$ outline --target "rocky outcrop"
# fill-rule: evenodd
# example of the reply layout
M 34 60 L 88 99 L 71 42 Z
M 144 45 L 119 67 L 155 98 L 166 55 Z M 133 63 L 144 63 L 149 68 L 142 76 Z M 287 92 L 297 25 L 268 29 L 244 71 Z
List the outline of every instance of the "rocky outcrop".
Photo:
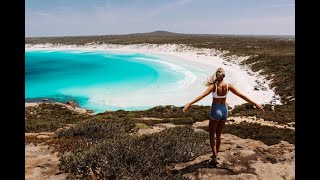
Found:
M 276 179 L 295 179 L 295 146 L 284 141 L 278 144 L 270 146 L 263 144 L 262 142 L 249 139 L 242 139 L 236 136 L 229 134 L 223 134 L 221 147 L 218 156 L 218 161 L 219 163 L 216 168 L 208 165 L 211 154 L 200 156 L 194 160 L 189 162 L 171 165 L 173 173 L 181 173 L 194 180 L 220 179 L 230 180 L 231 179 Z

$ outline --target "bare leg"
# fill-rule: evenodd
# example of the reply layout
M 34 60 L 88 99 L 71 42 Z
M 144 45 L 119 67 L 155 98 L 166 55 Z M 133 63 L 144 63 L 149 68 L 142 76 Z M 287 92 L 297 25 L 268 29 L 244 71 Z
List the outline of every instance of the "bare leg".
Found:
M 218 124 L 216 131 L 216 142 L 217 140 L 216 145 L 216 150 L 217 154 L 218 154 L 221 142 L 221 138 L 222 130 L 225 124 L 225 121 L 219 121 Z
M 217 153 L 215 139 L 216 130 L 218 125 L 218 121 L 216 120 L 210 120 L 209 123 L 209 135 L 211 147 L 213 155 L 213 159 L 216 159 L 217 155 Z

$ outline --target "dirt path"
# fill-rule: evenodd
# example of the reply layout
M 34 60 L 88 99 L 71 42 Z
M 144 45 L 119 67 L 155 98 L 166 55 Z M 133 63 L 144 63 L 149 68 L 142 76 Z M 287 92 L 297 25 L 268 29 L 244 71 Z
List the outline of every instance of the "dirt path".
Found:
M 25 179 L 29 180 L 42 179 L 62 180 L 66 179 L 66 174 L 62 174 L 59 170 L 58 163 L 59 165 L 59 158 L 57 154 L 57 152 L 53 154 L 53 149 L 48 146 L 43 144 L 39 144 L 35 145 L 31 143 L 26 145 L 25 146 Z
M 236 117 L 232 117 L 232 116 L 228 118 L 230 124 L 237 124 L 244 121 L 250 123 L 257 123 L 264 126 L 271 126 L 279 128 L 286 128 L 290 129 L 295 130 L 295 127 L 293 127 L 286 125 L 279 124 L 278 122 L 270 121 L 265 121 L 264 119 L 255 117 L 256 116 L 250 116 Z

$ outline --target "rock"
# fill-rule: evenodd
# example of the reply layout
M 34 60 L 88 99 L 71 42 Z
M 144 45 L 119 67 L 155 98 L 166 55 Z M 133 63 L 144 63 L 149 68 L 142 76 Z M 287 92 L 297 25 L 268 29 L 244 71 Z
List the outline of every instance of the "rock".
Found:
M 250 72 L 247 72 L 248 75 L 253 76 L 254 74 Z
M 46 99 L 42 99 L 42 101 L 48 101 L 50 99 L 44 98 Z
M 249 104 L 247 104 L 246 107 L 246 109 L 255 109 L 255 107 L 253 105 Z
M 203 134 L 208 134 L 208 132 L 202 129 L 194 129 L 195 134 L 196 133 Z
M 77 103 L 72 101 L 68 101 L 65 103 L 73 107 L 79 107 Z
M 209 121 L 211 120 L 204 120 L 206 121 L 199 122 L 195 122 L 192 126 L 192 128 L 194 128 L 197 129 L 195 128 L 208 127 L 209 125 Z
M 93 110 L 86 110 L 88 114 L 89 113 L 93 113 Z
M 50 136 L 46 135 L 38 135 L 37 137 L 38 139 L 45 138 L 50 138 Z

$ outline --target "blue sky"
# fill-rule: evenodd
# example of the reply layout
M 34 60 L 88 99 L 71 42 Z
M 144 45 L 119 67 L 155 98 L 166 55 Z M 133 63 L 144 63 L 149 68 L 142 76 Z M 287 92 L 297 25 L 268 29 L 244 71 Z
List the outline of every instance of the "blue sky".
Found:
M 125 34 L 131 33 L 148 32 L 159 30 L 163 30 L 180 33 L 215 34 L 237 34 L 268 35 L 295 35 L 295 0 L 26 0 L 25 3 L 25 33 L 26 37 L 39 36 L 65 36 L 88 35 Z

